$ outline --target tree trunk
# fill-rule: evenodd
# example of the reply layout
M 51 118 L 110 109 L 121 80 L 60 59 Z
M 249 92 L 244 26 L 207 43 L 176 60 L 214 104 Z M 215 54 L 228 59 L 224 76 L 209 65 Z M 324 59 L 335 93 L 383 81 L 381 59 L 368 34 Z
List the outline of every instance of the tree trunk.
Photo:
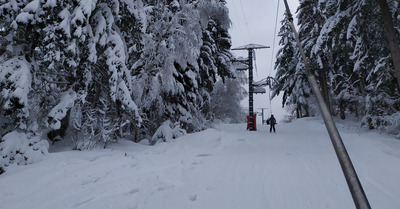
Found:
M 320 78 L 322 94 L 328 108 L 328 109 L 332 115 L 332 113 L 330 101 L 328 86 L 327 82 L 327 78 L 325 69 L 321 69 L 321 74 Z
M 135 131 L 134 142 L 137 143 L 139 142 L 139 129 L 140 131 L 139 125 L 135 124 Z
M 355 116 L 358 121 L 359 118 L 358 109 L 356 105 L 354 112 L 355 112 Z
M 309 106 L 308 105 L 304 107 L 306 113 L 305 113 L 304 117 L 310 117 L 309 108 Z
M 387 40 L 391 54 L 391 55 L 393 62 L 399 90 L 400 90 L 400 50 L 399 41 L 397 37 L 392 18 L 391 12 L 390 12 L 388 4 L 386 0 L 376 0 L 377 4 L 378 3 L 382 13 L 382 17 L 384 25 L 385 32 L 385 36 Z
M 365 74 L 361 71 L 360 70 L 358 74 L 359 80 L 359 88 L 362 96 L 362 100 L 359 100 L 357 103 L 358 107 L 356 106 L 358 112 L 357 114 L 357 118 L 359 117 L 363 117 L 365 115 L 366 103 L 366 97 L 367 95 L 365 87 L 365 81 L 364 77 L 366 77 L 362 74 Z
M 298 119 L 301 118 L 301 114 L 300 111 L 301 111 L 299 107 L 297 107 L 296 110 L 297 117 Z
M 359 81 L 359 86 L 362 97 L 363 95 L 364 100 L 367 95 L 365 87 L 365 81 L 364 77 L 365 77 L 361 71 L 358 73 Z
M 341 101 L 339 104 L 339 112 L 340 118 L 341 120 L 345 120 L 346 118 L 344 105 L 343 105 Z

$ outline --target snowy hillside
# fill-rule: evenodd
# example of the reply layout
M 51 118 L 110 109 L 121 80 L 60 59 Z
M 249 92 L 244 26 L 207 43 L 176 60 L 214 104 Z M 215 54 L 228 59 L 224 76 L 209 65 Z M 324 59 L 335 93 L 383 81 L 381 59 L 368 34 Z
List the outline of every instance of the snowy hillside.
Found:
M 0 178 L 0 208 L 9 209 L 55 209 L 74 208 L 97 209 L 107 208 L 124 209 L 253 209 L 323 209 L 327 208 L 340 209 L 355 208 L 339 165 L 324 126 L 319 119 L 311 118 L 298 120 L 289 124 L 277 124 L 277 134 L 270 133 L 266 126 L 259 125 L 257 132 L 244 131 L 245 124 L 222 126 L 182 137 L 172 142 L 159 144 L 151 147 L 125 142 L 112 146 L 108 149 L 82 152 L 70 151 L 51 153 L 41 163 L 25 166 L 12 166 Z M 377 133 L 364 133 L 343 125 L 338 126 L 359 176 L 372 208 L 389 209 L 400 209 L 400 183 L 398 179 L 400 175 L 400 141 Z

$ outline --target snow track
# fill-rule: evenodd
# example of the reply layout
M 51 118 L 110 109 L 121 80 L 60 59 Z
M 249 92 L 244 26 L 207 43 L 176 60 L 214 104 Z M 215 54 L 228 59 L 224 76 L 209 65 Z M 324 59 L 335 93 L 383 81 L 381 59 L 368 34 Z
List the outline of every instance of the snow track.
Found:
M 29 208 L 34 209 L 74 208 L 97 209 L 109 208 L 118 209 L 276 209 L 346 209 L 355 208 L 334 151 L 324 126 L 317 118 L 299 120 L 289 124 L 278 124 L 276 133 L 269 133 L 268 127 L 259 125 L 257 132 L 251 132 L 244 130 L 245 125 L 222 125 L 216 128 L 183 137 L 172 142 L 160 144 L 150 147 L 125 142 L 115 145 L 111 149 L 80 152 L 71 151 L 52 153 L 43 161 L 33 165 L 12 167 L 4 174 L 0 176 L 0 208 L 9 209 Z M 398 179 L 400 175 L 400 141 L 374 133 L 366 133 L 354 134 L 352 130 L 342 128 L 341 133 L 367 195 L 373 208 L 400 209 L 400 183 Z

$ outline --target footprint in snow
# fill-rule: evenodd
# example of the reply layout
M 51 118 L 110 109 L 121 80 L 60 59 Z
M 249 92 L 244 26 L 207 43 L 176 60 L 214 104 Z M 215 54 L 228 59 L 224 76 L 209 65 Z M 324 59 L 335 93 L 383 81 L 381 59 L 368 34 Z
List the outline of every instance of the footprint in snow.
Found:
M 190 195 L 189 198 L 190 201 L 196 201 L 197 199 L 197 195 Z
M 211 156 L 211 154 L 197 154 L 196 157 L 204 157 Z
M 133 195 L 139 192 L 141 190 L 137 189 L 134 189 L 128 192 L 130 195 Z

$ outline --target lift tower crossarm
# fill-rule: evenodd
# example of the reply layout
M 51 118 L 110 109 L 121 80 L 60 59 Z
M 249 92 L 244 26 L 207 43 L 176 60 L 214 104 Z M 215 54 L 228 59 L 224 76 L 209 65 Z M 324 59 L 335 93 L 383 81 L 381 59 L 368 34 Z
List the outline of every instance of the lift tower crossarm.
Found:
M 245 45 L 243 46 L 237 47 L 231 50 L 242 50 L 257 49 L 266 48 L 270 48 L 270 46 L 266 46 L 258 44 L 247 44 L 249 45 Z

